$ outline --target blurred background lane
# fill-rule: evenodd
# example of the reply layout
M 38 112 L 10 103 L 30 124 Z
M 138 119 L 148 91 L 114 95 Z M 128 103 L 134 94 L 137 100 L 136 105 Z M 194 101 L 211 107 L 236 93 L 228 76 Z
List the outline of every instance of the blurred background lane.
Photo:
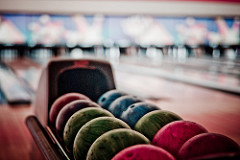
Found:
M 239 20 L 239 16 L 232 16 L 228 17 L 220 16 L 207 16 L 203 17 L 195 16 L 176 17 L 172 16 L 130 15 L 125 15 L 113 16 L 100 14 L 90 15 L 78 14 L 74 15 L 48 14 L 22 14 L 4 13 L 1 16 L 0 35 L 0 54 L 1 60 L 11 66 L 11 61 L 18 58 L 22 58 L 26 64 L 30 63 L 31 67 L 25 69 L 21 69 L 16 65 L 18 77 L 30 84 L 30 87 L 36 90 L 37 82 L 37 77 L 31 74 L 39 71 L 37 66 L 46 65 L 48 60 L 52 57 L 74 57 L 72 58 L 90 57 L 108 60 L 114 64 L 119 70 L 129 70 L 143 74 L 159 76 L 165 78 L 225 91 L 240 94 L 240 81 L 239 83 L 240 71 Z M 5 80 L 1 80 L 2 86 L 8 86 Z

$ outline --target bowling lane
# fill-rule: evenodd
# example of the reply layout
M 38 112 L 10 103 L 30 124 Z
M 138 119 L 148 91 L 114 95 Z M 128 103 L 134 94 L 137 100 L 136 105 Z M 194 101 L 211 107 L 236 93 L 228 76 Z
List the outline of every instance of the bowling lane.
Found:
M 121 66 L 119 69 L 124 70 L 124 68 L 128 68 L 128 70 L 133 70 L 133 72 L 138 72 L 139 74 L 152 75 L 162 77 L 167 79 L 179 81 L 191 84 L 225 91 L 240 94 L 240 79 L 239 81 L 240 73 L 240 63 L 236 60 L 230 60 L 222 58 L 223 59 L 216 59 L 207 57 L 203 58 L 192 58 L 192 57 L 185 59 L 176 59 L 164 57 L 156 57 L 155 59 L 151 59 L 147 57 L 125 57 L 123 56 L 120 58 Z
M 0 136 L 0 159 L 3 160 L 43 160 L 43 155 L 41 154 L 30 133 L 25 125 L 25 119 L 28 115 L 32 115 L 33 113 L 33 107 L 28 105 L 22 105 L 14 106 L 14 107 L 10 105 L 1 105 L 0 103 L 0 129 L 1 127 Z
M 34 90 L 36 90 L 37 89 L 38 81 L 40 77 L 41 72 L 43 65 L 33 60 L 28 57 L 23 57 L 25 58 L 17 59 L 5 60 L 4 63 L 8 65 L 15 73 L 19 78 L 23 80 Z
M 18 60 L 12 61 L 0 63 L 0 75 L 1 73 L 0 82 L 0 89 L 4 96 L 0 96 L 2 97 L 1 99 L 5 98 L 5 100 L 9 103 L 13 104 L 22 103 L 31 103 L 34 95 L 34 91 L 36 90 L 39 77 L 39 73 L 40 69 L 35 67 L 32 63 L 28 64 L 28 62 L 25 58 L 20 61 Z
M 5 77 L 4 81 L 0 81 L 3 88 L 10 88 L 10 90 L 7 90 L 8 98 L 6 95 L 6 90 L 0 93 L 0 129 L 1 127 L 0 136 L 0 159 L 9 160 L 33 160 L 31 159 L 40 160 L 44 160 L 43 156 L 40 152 L 25 124 L 25 120 L 28 115 L 34 114 L 34 107 L 30 104 L 22 104 L 22 95 L 26 94 L 25 89 L 29 90 L 29 88 L 34 96 L 34 91 L 40 75 L 41 70 L 41 66 L 27 58 L 22 58 L 20 59 L 8 59 L 4 61 L 10 71 L 8 72 L 1 72 L 1 76 Z M 10 96 L 11 101 L 12 100 L 20 102 L 13 105 L 7 104 L 7 101 Z M 28 101 L 32 102 L 32 97 L 27 97 Z M 15 81 L 10 81 L 11 78 Z M 16 84 L 11 84 L 14 82 Z M 26 97 L 23 97 L 25 100 Z

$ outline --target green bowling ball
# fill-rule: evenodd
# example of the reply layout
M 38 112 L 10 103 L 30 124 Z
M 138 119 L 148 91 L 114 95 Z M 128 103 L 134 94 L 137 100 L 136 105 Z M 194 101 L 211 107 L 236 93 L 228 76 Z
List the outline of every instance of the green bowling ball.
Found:
M 111 160 L 117 153 L 126 148 L 137 144 L 150 144 L 150 142 L 145 136 L 138 132 L 131 129 L 122 128 L 120 129 L 115 129 L 105 133 L 98 138 L 92 145 L 89 150 L 87 154 L 87 160 Z
M 107 117 L 113 117 L 113 115 L 108 111 L 101 108 L 93 107 L 90 107 L 79 110 L 70 117 L 65 126 L 63 134 L 63 138 L 65 147 L 70 153 L 72 152 L 74 140 L 80 128 L 89 121 L 95 118 L 106 116 Z
M 75 139 L 74 142 L 73 150 L 74 158 L 78 160 L 85 160 L 86 158 L 87 153 L 89 149 L 96 139 L 106 132 L 107 132 L 114 129 L 121 128 L 126 128 L 130 129 L 130 127 L 124 122 L 116 118 L 112 117 L 100 117 L 92 120 L 87 123 L 79 130 Z
M 137 132 L 138 131 L 144 135 L 150 140 L 154 139 L 153 138 L 160 128 L 161 128 L 165 125 L 173 121 L 180 120 L 182 120 L 182 118 L 176 114 L 172 112 L 164 110 L 157 110 L 150 112 L 146 114 L 141 118 L 138 120 L 134 128 Z

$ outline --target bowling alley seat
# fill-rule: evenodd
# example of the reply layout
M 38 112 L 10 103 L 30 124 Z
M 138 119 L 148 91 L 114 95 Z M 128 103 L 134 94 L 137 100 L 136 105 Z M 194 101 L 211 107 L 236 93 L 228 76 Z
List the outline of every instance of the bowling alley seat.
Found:
M 65 153 L 63 148 L 53 133 L 50 127 L 48 117 L 51 106 L 56 99 L 60 96 L 67 93 L 73 92 L 77 92 L 83 94 L 87 96 L 92 100 L 96 102 L 99 97 L 108 90 L 115 89 L 115 86 L 113 74 L 111 66 L 108 62 L 100 60 L 86 59 L 57 59 L 49 62 L 43 71 L 41 75 L 34 105 L 35 109 L 35 115 L 27 117 L 26 124 L 33 137 L 43 154 L 46 159 L 69 159 L 68 155 Z

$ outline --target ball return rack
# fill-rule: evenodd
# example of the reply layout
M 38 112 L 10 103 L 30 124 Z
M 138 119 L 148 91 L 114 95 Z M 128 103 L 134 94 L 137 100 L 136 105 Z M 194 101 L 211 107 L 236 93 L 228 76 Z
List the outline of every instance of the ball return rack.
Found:
M 98 98 L 104 93 L 108 91 L 116 88 L 115 85 L 112 67 L 109 62 L 101 60 L 87 59 L 56 59 L 50 61 L 43 70 L 40 79 L 38 89 L 36 93 L 36 98 L 34 102 L 34 106 L 35 114 L 31 115 L 26 118 L 26 124 L 35 142 L 46 160 L 74 160 L 73 155 L 69 154 L 65 149 L 62 141 L 59 140 L 53 127 L 50 126 L 49 117 L 49 112 L 54 101 L 60 96 L 67 93 L 74 92 L 80 93 L 85 95 L 89 97 L 92 101 L 97 102 Z M 229 156 L 209 157 L 203 157 L 200 159 L 207 160 L 236 160 L 240 159 L 240 153 L 232 153 L 234 154 Z
M 56 99 L 60 96 L 67 93 L 74 92 L 80 93 L 85 95 L 89 97 L 92 101 L 96 102 L 101 95 L 109 90 L 115 89 L 115 84 L 111 65 L 107 61 L 90 59 L 56 59 L 50 61 L 43 70 L 40 79 L 37 92 L 36 93 L 36 98 L 34 102 L 34 115 L 31 115 L 26 118 L 26 124 L 32 136 L 38 147 L 42 153 L 45 159 L 50 160 L 69 160 L 73 159 L 73 155 L 70 155 L 65 149 L 63 144 L 57 137 L 54 128 L 50 127 L 49 117 L 49 113 L 51 106 Z

